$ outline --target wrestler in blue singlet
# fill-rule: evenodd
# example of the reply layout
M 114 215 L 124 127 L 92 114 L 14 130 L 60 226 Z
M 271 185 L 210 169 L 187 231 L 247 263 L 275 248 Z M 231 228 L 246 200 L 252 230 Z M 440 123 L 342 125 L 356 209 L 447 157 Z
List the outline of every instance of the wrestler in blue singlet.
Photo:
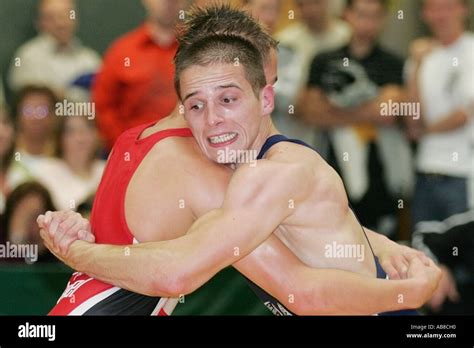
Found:
M 251 288 L 273 314 L 282 316 L 289 315 L 295 315 L 290 311 L 276 299 L 250 280 L 246 278 Z M 289 142 L 301 145 L 307 147 L 315 151 L 317 151 L 304 142 L 296 139 L 290 139 L 283 135 L 275 135 L 268 138 L 262 148 L 258 156 L 257 160 L 263 159 L 268 150 L 277 143 L 284 142 Z M 387 279 L 387 275 L 381 266 L 378 259 L 375 255 L 369 240 L 359 220 L 362 230 L 367 240 L 376 264 L 377 274 L 377 278 L 382 279 Z M 401 310 L 403 311 L 388 312 L 378 314 L 381 316 L 400 316 L 404 315 L 408 316 L 419 315 L 416 310 Z

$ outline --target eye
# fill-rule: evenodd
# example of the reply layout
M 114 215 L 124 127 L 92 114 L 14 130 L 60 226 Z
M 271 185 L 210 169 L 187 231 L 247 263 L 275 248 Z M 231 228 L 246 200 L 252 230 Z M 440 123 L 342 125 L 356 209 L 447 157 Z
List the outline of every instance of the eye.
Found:
M 202 103 L 193 103 L 192 105 L 191 103 L 190 110 L 197 111 L 201 110 L 203 108 L 204 104 Z
M 236 101 L 236 98 L 230 97 L 224 97 L 222 100 L 224 104 L 230 104 Z

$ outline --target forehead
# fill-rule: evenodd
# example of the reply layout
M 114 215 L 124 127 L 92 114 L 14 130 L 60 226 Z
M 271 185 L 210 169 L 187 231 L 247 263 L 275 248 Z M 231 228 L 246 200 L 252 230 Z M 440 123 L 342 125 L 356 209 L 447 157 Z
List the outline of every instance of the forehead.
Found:
M 225 64 L 216 63 L 204 66 L 198 65 L 193 65 L 187 68 L 180 74 L 181 90 L 183 97 L 187 97 L 184 94 L 203 91 L 206 89 L 213 89 L 231 84 L 237 85 L 243 90 L 251 88 L 250 84 L 247 80 L 244 69 L 242 65 L 232 64 Z

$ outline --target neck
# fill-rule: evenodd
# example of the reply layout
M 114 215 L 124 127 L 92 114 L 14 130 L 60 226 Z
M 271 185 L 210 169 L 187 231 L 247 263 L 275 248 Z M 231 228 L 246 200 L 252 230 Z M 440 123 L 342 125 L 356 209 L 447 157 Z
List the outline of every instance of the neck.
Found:
M 448 46 L 454 43 L 455 42 L 462 36 L 464 32 L 464 28 L 463 27 L 459 27 L 454 30 L 438 37 L 439 40 L 443 46 Z
M 350 43 L 349 47 L 351 55 L 357 58 L 364 58 L 368 56 L 371 52 L 375 46 L 375 42 L 360 39 L 356 37 L 353 37 Z
M 46 137 L 39 138 L 37 139 L 30 137 L 26 137 L 22 134 L 19 135 L 18 143 L 18 147 L 23 150 L 32 155 L 40 155 L 44 154 L 46 147 Z
M 174 27 L 168 27 L 163 25 L 156 21 L 149 20 L 146 22 L 149 29 L 152 40 L 160 46 L 165 47 L 171 46 L 176 40 L 174 29 Z
M 252 145 L 251 144 L 250 150 L 254 150 L 258 152 L 260 152 L 260 151 L 267 140 L 270 137 L 279 133 L 275 126 L 274 125 L 270 117 L 268 117 L 268 119 L 263 122 L 262 122 L 259 133 Z
M 80 159 L 76 156 L 66 155 L 65 154 L 64 159 L 69 168 L 75 173 L 79 176 L 84 177 L 88 177 L 90 174 L 92 163 L 92 161 L 88 159 Z

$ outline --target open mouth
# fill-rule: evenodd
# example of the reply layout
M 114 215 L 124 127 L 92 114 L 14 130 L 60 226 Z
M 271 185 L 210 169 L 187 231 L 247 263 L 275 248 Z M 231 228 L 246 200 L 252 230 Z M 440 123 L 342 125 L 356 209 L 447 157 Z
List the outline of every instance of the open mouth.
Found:
M 208 140 L 211 146 L 215 147 L 219 147 L 228 145 L 236 141 L 238 134 L 233 132 L 228 132 L 230 133 L 225 133 L 220 135 L 208 137 Z

